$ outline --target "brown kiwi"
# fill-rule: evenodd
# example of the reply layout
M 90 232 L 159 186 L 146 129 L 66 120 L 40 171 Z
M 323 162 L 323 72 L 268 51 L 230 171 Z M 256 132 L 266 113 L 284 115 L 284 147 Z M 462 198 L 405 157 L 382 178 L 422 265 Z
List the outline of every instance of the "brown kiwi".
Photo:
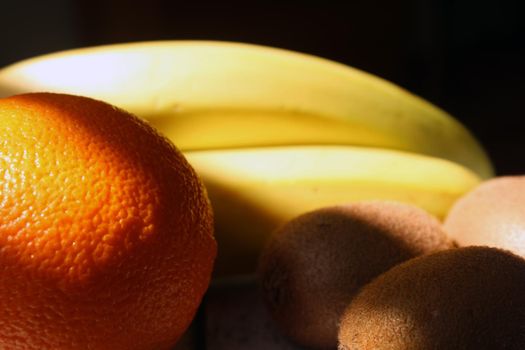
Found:
M 467 247 L 454 249 L 416 258 L 395 267 L 365 286 L 353 300 L 342 316 L 339 334 L 340 350 L 374 349 L 379 350 L 403 350 L 407 349 L 430 350 L 455 349 L 470 350 L 496 349 L 525 350 L 525 260 L 507 251 L 486 247 Z
M 261 255 L 258 272 L 265 301 L 280 330 L 292 340 L 299 344 L 313 348 L 328 349 L 337 347 L 338 320 L 346 306 L 361 287 L 375 277 L 395 265 L 416 256 L 451 247 L 452 243 L 446 236 L 439 221 L 419 208 L 395 202 L 362 202 L 348 205 L 325 208 L 301 215 L 288 223 L 274 233 Z
M 484 245 L 506 249 L 525 258 L 525 176 L 507 176 L 492 179 L 483 183 L 456 202 L 447 216 L 444 225 L 445 229 L 457 242 L 460 246 L 479 245 Z

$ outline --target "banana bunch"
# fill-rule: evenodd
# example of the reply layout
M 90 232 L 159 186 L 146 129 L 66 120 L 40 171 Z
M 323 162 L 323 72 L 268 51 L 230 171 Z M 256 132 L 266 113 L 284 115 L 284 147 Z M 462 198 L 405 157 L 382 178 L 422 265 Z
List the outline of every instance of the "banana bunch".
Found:
M 323 206 L 363 199 L 392 199 L 417 205 L 442 218 L 455 200 L 482 180 L 493 176 L 491 164 L 483 150 L 469 131 L 444 111 L 391 83 L 356 69 L 317 57 L 279 49 L 237 43 L 194 41 L 160 41 L 104 46 L 73 50 L 42 56 L 17 63 L 0 70 L 0 96 L 32 91 L 52 91 L 84 95 L 109 102 L 146 119 L 173 141 L 184 153 L 206 184 L 216 217 L 216 233 L 219 244 L 218 274 L 252 271 L 258 252 L 270 232 L 297 214 Z

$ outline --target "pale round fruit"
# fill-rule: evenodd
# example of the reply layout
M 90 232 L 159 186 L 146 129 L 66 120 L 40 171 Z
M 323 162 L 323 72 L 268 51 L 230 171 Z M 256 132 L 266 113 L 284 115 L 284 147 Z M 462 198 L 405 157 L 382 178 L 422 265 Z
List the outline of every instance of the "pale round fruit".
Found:
M 491 179 L 483 183 L 457 201 L 447 216 L 444 225 L 445 230 L 460 246 L 479 245 L 484 245 L 506 249 L 525 258 L 525 176 L 508 176 Z

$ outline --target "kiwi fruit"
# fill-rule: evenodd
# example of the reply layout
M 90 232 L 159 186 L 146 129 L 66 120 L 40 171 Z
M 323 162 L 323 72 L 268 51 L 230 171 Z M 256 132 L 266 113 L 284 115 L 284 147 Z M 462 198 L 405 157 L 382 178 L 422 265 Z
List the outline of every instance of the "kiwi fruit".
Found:
M 412 259 L 389 270 L 364 287 L 343 313 L 339 333 L 339 350 L 375 349 L 402 350 L 410 349 L 427 350 L 460 349 L 464 350 L 503 349 L 512 350 L 525 349 L 525 260 L 510 252 L 495 248 L 475 246 L 448 250 Z
M 505 176 L 487 180 L 457 201 L 451 209 L 444 222 L 444 228 L 449 234 L 460 246 L 479 245 L 485 245 L 509 250 L 525 258 L 525 176 Z
M 272 316 L 282 333 L 296 343 L 310 348 L 325 349 L 336 349 L 339 318 L 347 305 L 362 286 L 393 266 L 413 257 L 452 247 L 452 243 L 445 234 L 439 221 L 421 209 L 410 205 L 393 202 L 372 201 L 318 209 L 295 218 L 274 232 L 260 256 L 258 274 L 264 300 Z

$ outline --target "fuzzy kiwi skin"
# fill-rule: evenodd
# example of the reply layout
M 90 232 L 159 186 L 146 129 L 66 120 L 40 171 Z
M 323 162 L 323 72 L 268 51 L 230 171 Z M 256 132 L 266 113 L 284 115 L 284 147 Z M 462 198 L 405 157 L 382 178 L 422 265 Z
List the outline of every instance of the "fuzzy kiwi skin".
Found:
M 337 347 L 338 322 L 342 312 L 360 288 L 375 277 L 395 265 L 416 256 L 452 247 L 452 243 L 445 234 L 439 221 L 419 208 L 395 202 L 361 202 L 355 204 L 320 209 L 297 217 L 276 231 L 261 254 L 258 273 L 264 300 L 279 328 L 287 337 L 297 343 L 310 348 L 333 349 Z
M 455 349 L 468 350 L 525 350 L 525 260 L 507 251 L 486 247 L 466 247 L 454 249 L 416 258 L 393 268 L 364 287 L 351 303 L 342 316 L 339 334 L 339 350 L 404 350 L 408 349 L 429 350 Z
M 479 245 L 485 245 L 509 250 L 525 258 L 525 176 L 505 176 L 487 180 L 457 201 L 451 209 L 444 222 L 444 228 L 457 242 L 460 246 Z

